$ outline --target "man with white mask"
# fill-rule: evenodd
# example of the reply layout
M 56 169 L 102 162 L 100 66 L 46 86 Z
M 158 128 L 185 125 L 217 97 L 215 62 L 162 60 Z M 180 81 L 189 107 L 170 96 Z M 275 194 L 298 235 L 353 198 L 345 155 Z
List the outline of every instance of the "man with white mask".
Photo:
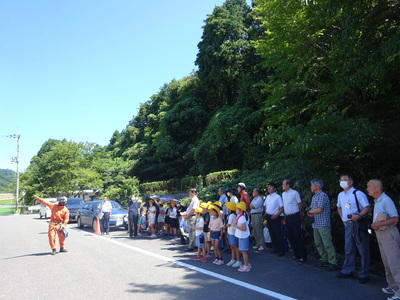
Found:
M 359 221 L 371 211 L 371 208 L 366 195 L 353 187 L 353 177 L 347 174 L 343 174 L 340 178 L 340 185 L 343 190 L 338 196 L 338 200 L 337 204 L 338 212 L 342 220 L 345 227 L 345 258 L 341 272 L 337 274 L 336 278 L 351 278 L 355 269 L 357 250 L 361 257 L 361 267 L 358 273 L 359 283 L 363 284 L 369 281 L 370 257 L 370 241 L 369 234 L 366 229 L 360 228 Z

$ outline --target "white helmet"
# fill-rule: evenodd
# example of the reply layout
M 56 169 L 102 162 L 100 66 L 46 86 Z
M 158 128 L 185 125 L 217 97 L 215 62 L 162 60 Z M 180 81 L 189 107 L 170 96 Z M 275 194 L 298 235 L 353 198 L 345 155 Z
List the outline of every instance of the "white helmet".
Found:
M 245 190 L 246 186 L 244 183 L 240 182 L 239 184 L 238 182 L 238 186 L 244 188 Z

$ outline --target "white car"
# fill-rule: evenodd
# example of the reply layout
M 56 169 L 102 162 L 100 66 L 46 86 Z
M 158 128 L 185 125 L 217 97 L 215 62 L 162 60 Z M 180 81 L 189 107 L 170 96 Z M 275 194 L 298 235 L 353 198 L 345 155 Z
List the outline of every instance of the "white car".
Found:
M 51 214 L 51 211 L 49 207 L 41 203 L 40 204 L 39 217 L 42 218 L 44 217 L 46 220 L 46 218 L 50 218 Z M 57 203 L 57 198 L 45 198 L 43 199 L 52 203 Z

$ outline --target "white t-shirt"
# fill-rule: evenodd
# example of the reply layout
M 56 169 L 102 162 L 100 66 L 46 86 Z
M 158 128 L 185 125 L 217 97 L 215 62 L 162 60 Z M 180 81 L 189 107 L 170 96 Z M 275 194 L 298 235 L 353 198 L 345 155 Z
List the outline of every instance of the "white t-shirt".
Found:
M 169 212 L 169 217 L 172 218 L 176 219 L 177 217 L 177 209 L 176 207 L 172 207 L 168 212 Z
M 288 189 L 290 190 L 283 192 L 282 196 L 283 200 L 284 212 L 287 216 L 288 215 L 294 214 L 300 211 L 298 204 L 298 203 L 302 203 L 301 202 L 300 194 L 296 191 L 292 189 Z
M 234 223 L 236 219 L 236 215 L 233 213 L 231 213 L 228 218 L 228 223 L 226 223 L 232 225 L 229 227 L 228 228 L 227 233 L 231 235 L 235 235 L 236 228 L 232 226 L 233 223 L 234 225 Z
M 236 218 L 235 222 L 237 222 L 237 226 L 241 226 L 242 224 L 246 224 L 246 230 L 244 231 L 240 230 L 236 228 L 235 231 L 235 236 L 238 238 L 246 238 L 250 236 L 250 233 L 248 223 L 245 216 L 243 215 L 242 215 L 238 218 Z
M 230 202 L 234 202 L 236 204 L 240 203 L 239 202 L 238 198 L 234 195 L 232 195 L 230 199 Z
M 150 218 L 155 218 L 156 212 L 156 208 L 155 206 L 151 206 L 150 208 L 149 206 L 149 214 Z
M 112 210 L 112 204 L 108 201 L 103 201 L 103 203 L 101 205 L 101 212 L 103 213 L 107 212 L 111 212 Z
M 273 215 L 277 214 L 282 206 L 283 206 L 283 202 L 282 197 L 275 192 L 276 193 L 270 194 L 269 194 L 264 202 L 264 206 L 266 207 L 266 214 Z
M 203 217 L 200 217 L 196 219 L 196 223 L 195 227 L 198 228 L 204 228 L 204 221 Z M 195 235 L 198 236 L 202 233 L 203 233 L 203 229 L 200 230 L 198 229 L 195 230 Z
M 192 199 L 192 200 L 186 211 L 186 212 L 188 215 L 191 211 L 197 209 L 195 208 L 199 208 L 200 202 L 197 196 L 194 196 Z

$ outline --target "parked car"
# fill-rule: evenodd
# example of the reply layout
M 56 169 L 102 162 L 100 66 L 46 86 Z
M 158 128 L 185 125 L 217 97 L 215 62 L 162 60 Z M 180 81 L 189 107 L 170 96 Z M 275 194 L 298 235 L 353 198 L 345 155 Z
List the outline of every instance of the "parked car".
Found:
M 51 211 L 49 207 L 41 203 L 40 202 L 39 217 L 42 218 L 50 218 L 51 214 Z M 45 198 L 43 199 L 52 203 L 57 203 L 57 198 Z
M 67 209 L 68 207 L 69 213 L 69 222 L 78 220 L 77 219 L 77 214 L 78 210 L 84 206 L 85 202 L 83 199 L 79 198 L 68 198 L 66 204 Z
M 77 227 L 82 228 L 85 226 L 89 226 L 95 229 L 96 224 L 96 220 L 100 206 L 103 201 L 92 201 L 84 204 L 82 208 L 78 210 L 77 215 Z M 120 204 L 114 201 L 110 200 L 109 201 L 112 205 L 112 210 L 109 223 L 111 227 L 123 227 L 126 229 L 128 228 L 128 224 L 127 215 L 128 214 L 127 210 L 123 208 Z

